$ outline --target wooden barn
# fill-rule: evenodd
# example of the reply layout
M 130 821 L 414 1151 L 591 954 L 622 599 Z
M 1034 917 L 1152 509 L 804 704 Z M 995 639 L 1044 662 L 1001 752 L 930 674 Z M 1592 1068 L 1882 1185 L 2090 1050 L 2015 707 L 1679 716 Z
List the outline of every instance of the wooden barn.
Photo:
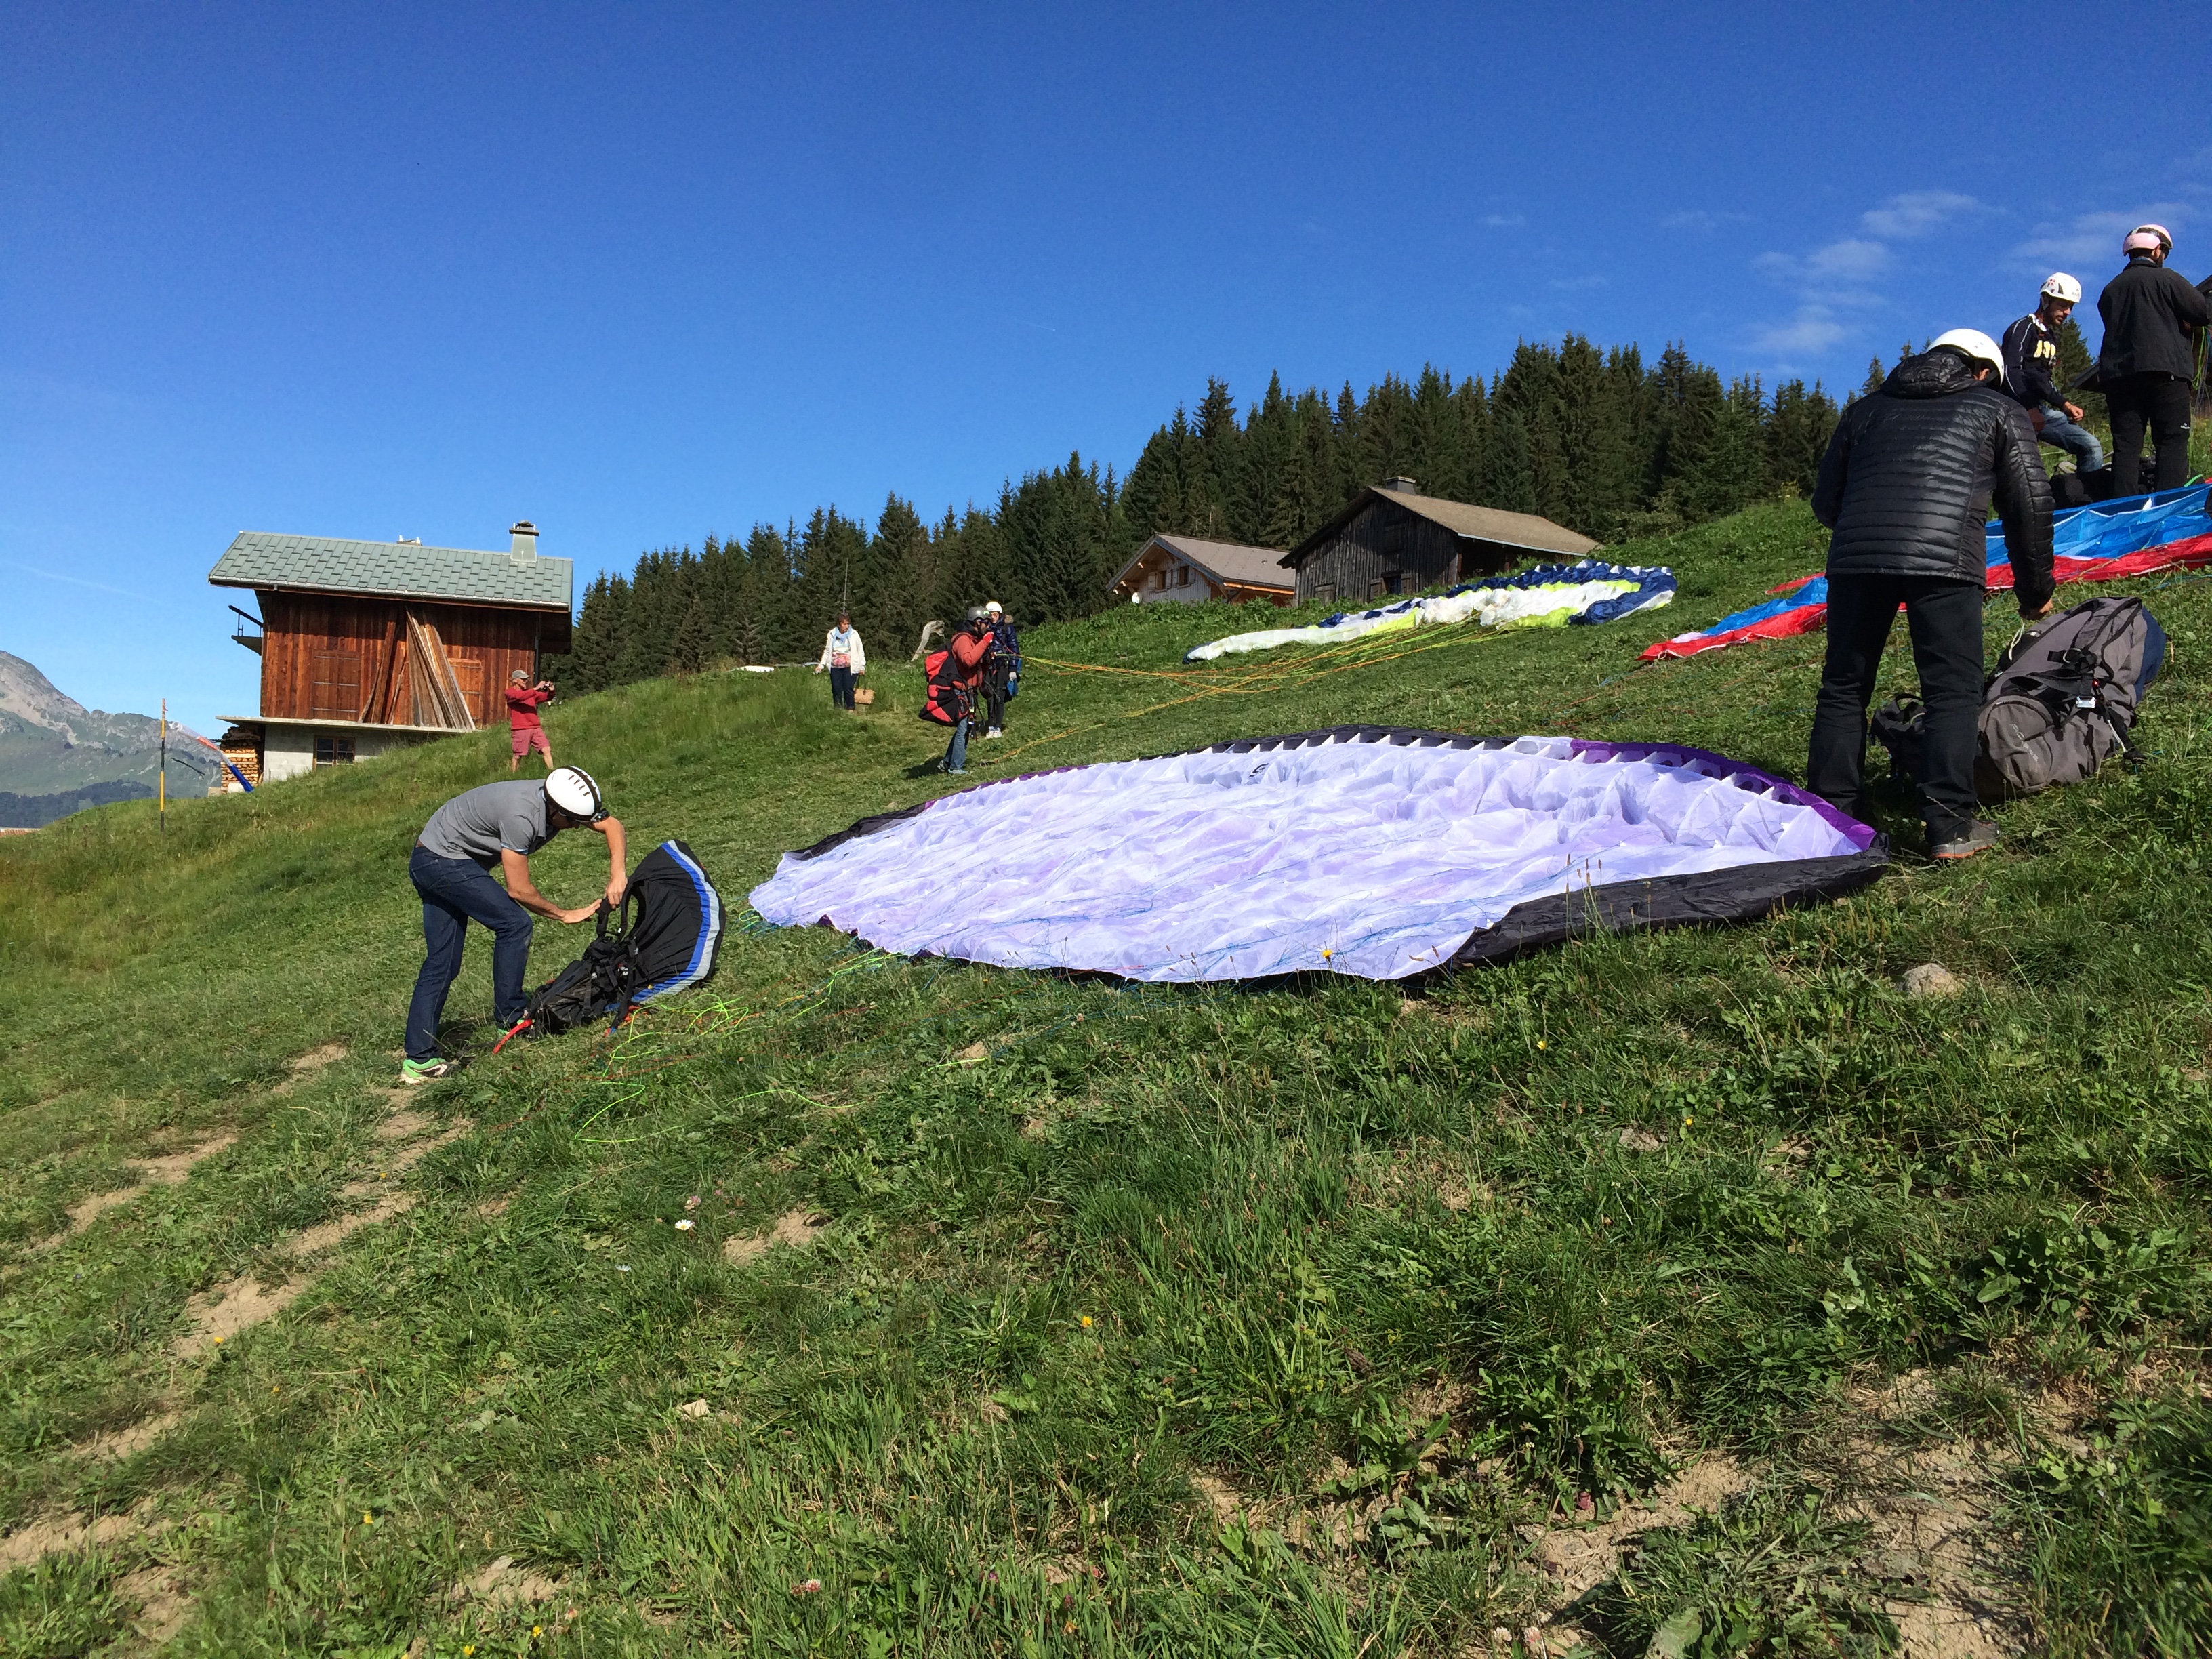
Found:
M 1396 477 L 1366 490 L 1284 558 L 1294 572 L 1297 602 L 1318 599 L 1358 604 L 1496 574 L 1530 559 L 1580 558 L 1595 551 L 1600 544 L 1542 517 L 1489 508 L 1420 495 L 1413 480 Z
M 504 718 L 503 689 L 513 669 L 528 669 L 535 680 L 541 653 L 566 652 L 570 642 L 573 592 L 572 562 L 538 555 L 534 524 L 515 524 L 506 552 L 252 532 L 240 533 L 209 574 L 211 585 L 253 590 L 260 614 L 232 606 L 240 620 L 234 637 L 261 657 L 260 708 L 255 716 L 232 715 L 222 747 L 253 756 L 248 775 L 274 782 L 321 766 L 353 763 L 398 744 L 496 723 Z
M 1185 536 L 1154 535 L 1109 585 L 1113 595 L 1145 603 L 1170 602 L 1200 603 L 1223 598 L 1237 603 L 1265 600 L 1281 606 L 1291 604 L 1294 583 L 1281 550 L 1211 541 Z

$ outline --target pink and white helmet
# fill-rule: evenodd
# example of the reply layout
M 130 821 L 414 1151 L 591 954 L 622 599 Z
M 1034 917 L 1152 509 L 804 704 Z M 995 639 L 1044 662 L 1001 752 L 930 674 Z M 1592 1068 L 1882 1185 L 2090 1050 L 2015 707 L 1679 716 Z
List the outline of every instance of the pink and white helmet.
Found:
M 2137 252 L 2157 252 L 2171 253 L 2172 238 L 2166 228 L 2154 222 L 2137 226 L 2124 240 L 2124 252 L 2130 257 Z

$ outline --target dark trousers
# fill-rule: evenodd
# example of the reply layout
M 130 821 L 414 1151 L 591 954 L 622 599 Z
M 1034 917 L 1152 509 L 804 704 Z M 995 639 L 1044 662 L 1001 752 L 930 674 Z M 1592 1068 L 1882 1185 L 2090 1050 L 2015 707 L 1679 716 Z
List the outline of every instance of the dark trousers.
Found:
M 1808 778 L 1809 789 L 1853 817 L 1868 819 L 1863 780 L 1868 709 L 1895 611 L 1903 604 L 1926 712 L 1919 779 L 1923 813 L 1931 847 L 1965 836 L 1974 820 L 1977 805 L 1973 776 L 1983 688 L 1983 588 L 1979 584 L 1930 578 L 1880 575 L 1830 577 L 1826 653 L 1810 738 Z
M 854 696 L 854 678 L 851 668 L 833 666 L 829 670 L 833 706 L 852 710 L 855 706 Z
M 437 1035 L 446 997 L 462 965 L 465 923 L 473 919 L 491 931 L 495 939 L 493 963 L 495 1016 L 503 1027 L 520 1020 L 525 1006 L 524 984 L 532 929 L 532 919 L 485 870 L 471 860 L 440 858 L 417 844 L 410 860 L 409 874 L 422 901 L 426 958 L 416 985 L 407 1019 L 405 1052 L 410 1060 L 428 1060 L 437 1057 Z
M 2115 495 L 2123 496 L 2179 487 L 2187 477 L 2187 452 L 2191 420 L 2191 390 L 2189 382 L 2161 374 L 2140 374 L 2122 377 L 2104 387 L 2113 438 L 2112 473 Z M 2147 424 L 2154 445 L 2154 481 L 2147 486 L 2141 479 L 2140 456 Z
M 988 676 L 985 687 L 987 708 L 987 730 L 997 730 L 1002 727 L 1006 701 L 1006 678 L 1005 672 L 994 671 Z

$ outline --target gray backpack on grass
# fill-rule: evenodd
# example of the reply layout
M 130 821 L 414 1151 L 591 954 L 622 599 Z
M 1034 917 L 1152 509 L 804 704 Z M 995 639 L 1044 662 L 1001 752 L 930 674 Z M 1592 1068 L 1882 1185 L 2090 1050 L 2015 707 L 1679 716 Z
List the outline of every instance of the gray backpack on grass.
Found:
M 1977 794 L 1984 803 L 2011 799 L 2089 778 L 2117 751 L 2136 757 L 2130 738 L 2140 701 L 2164 665 L 2167 641 L 2163 629 L 2137 598 L 2108 596 L 2092 599 L 2032 626 L 2002 653 L 1984 688 L 1975 775 Z M 1917 699 L 1898 699 L 1884 705 L 1873 720 L 1873 734 L 1889 750 L 1893 771 L 1917 776 L 1925 714 Z

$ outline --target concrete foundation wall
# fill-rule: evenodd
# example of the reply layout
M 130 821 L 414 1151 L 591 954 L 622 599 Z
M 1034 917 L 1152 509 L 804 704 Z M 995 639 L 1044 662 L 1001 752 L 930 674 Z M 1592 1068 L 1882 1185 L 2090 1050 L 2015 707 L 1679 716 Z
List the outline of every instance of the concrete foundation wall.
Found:
M 315 743 L 319 737 L 352 738 L 356 761 L 366 761 L 386 751 L 424 740 L 414 734 L 339 730 L 320 731 L 307 726 L 270 726 L 267 728 L 262 763 L 262 783 L 278 781 L 314 770 Z

